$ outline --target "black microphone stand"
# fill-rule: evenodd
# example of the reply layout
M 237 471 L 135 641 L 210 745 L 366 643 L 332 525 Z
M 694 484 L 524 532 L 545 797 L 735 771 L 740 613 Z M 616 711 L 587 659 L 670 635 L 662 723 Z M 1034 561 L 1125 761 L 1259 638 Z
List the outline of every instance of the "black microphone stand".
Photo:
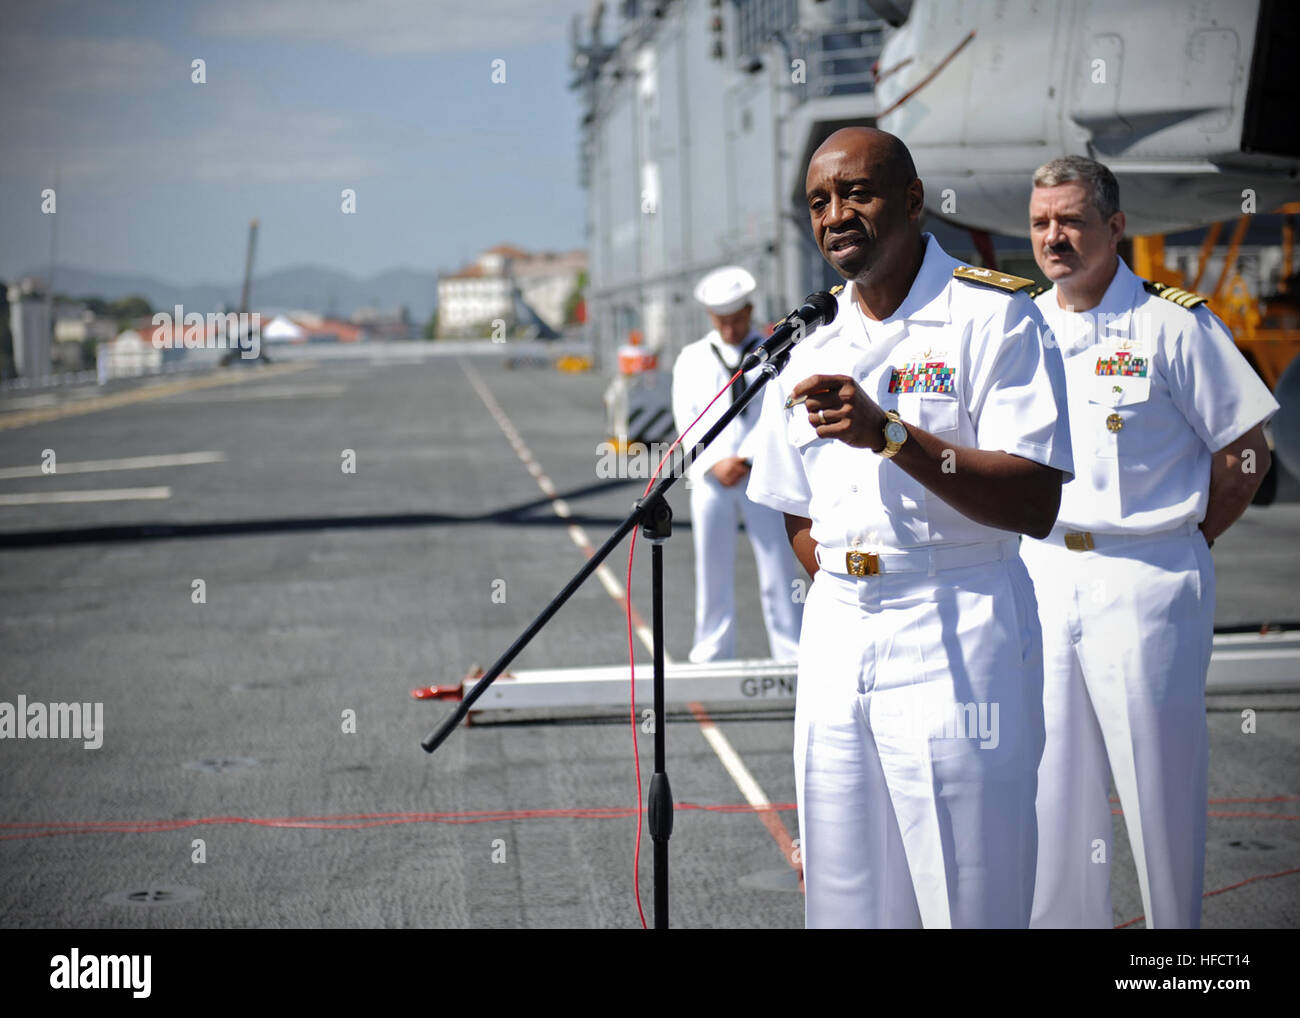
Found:
M 665 762 L 665 689 L 662 546 L 671 533 L 672 512 L 664 496 L 678 478 L 669 463 L 669 471 L 631 511 L 600 547 L 481 678 L 447 719 L 420 743 L 425 752 L 433 753 L 465 718 L 475 702 L 590 575 L 639 523 L 652 546 L 652 567 L 655 752 L 654 770 L 649 789 L 648 816 L 650 833 L 654 843 L 654 928 L 668 929 L 669 841 L 673 825 L 673 803 Z M 688 466 L 784 367 L 792 347 L 786 346 L 761 364 L 758 375 L 691 450 L 684 462 Z

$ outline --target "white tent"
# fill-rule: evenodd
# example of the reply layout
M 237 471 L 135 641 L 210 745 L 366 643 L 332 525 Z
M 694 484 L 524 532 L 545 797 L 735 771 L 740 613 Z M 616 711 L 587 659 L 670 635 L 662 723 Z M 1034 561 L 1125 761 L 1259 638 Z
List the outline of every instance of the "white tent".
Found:
M 305 342 L 308 336 L 307 331 L 284 315 L 277 315 L 261 329 L 261 339 L 266 342 Z

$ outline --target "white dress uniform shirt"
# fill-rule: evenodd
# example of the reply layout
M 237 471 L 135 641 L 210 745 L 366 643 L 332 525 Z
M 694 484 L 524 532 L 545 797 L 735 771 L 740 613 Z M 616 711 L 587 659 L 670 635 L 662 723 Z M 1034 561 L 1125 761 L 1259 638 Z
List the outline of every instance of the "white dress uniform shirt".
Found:
M 1043 632 L 1046 746 L 1039 770 L 1037 800 L 1039 847 L 1031 928 L 1107 928 L 1113 923 L 1110 890 L 1113 824 L 1109 791 L 1113 777 L 1132 847 L 1147 928 L 1191 928 L 1200 923 L 1205 848 L 1209 750 L 1203 689 L 1212 651 L 1216 572 L 1199 526 L 1208 503 L 1212 455 L 1269 417 L 1278 405 L 1237 349 L 1224 325 L 1205 305 L 1190 310 L 1149 292 L 1120 259 L 1115 275 L 1099 305 L 1083 313 L 1062 308 L 1055 288 L 1037 299 L 1065 359 L 1076 477 L 1064 486 L 1057 526 L 1047 540 L 1023 540 L 1020 553 L 1033 579 Z
M 796 345 L 784 370 L 767 388 L 749 490 L 751 499 L 811 521 L 820 566 L 806 600 L 799 647 L 794 760 L 808 927 L 1025 927 L 1030 920 L 1037 840 L 1034 810 L 1037 768 L 1043 746 L 1041 639 L 1030 580 L 1016 553 L 1015 535 L 970 521 L 878 453 L 817 436 L 804 406 L 784 407 L 792 387 L 811 374 L 848 374 L 883 408 L 955 445 L 1005 451 L 1070 473 L 1072 466 L 1060 354 L 1043 344 L 1043 320 L 1028 297 L 953 277 L 957 263 L 927 234 L 924 257 L 911 289 L 895 313 L 882 322 L 865 320 L 848 285 L 840 295 L 837 317 Z M 852 547 L 879 554 L 879 574 L 854 573 L 847 560 Z
M 1211 456 L 1277 411 L 1278 403 L 1238 350 L 1224 323 L 1204 304 L 1191 310 L 1147 292 L 1141 280 L 1119 259 L 1115 276 L 1098 306 L 1080 314 L 1060 307 L 1055 286 L 1035 300 L 1058 344 L 1066 366 L 1076 479 L 1064 487 L 1057 527 L 1100 534 L 1145 534 L 1171 530 L 1204 519 L 1208 498 Z
M 926 251 L 918 276 L 902 305 L 884 322 L 867 321 L 855 302 L 851 283 L 839 294 L 837 318 L 796 345 L 782 374 L 767 386 L 754 469 L 747 489 L 754 500 L 812 521 L 811 538 L 820 545 L 905 550 L 924 545 L 955 545 L 1004 540 L 1008 533 L 969 520 L 894 464 L 868 449 L 856 449 L 834 439 L 819 439 L 802 404 L 787 410 L 783 406 L 795 384 L 812 374 L 848 374 L 885 410 L 896 410 L 902 419 L 959 446 L 1005 451 L 1071 473 L 1070 433 L 1063 408 L 1065 385 L 1059 356 L 1043 353 L 1041 318 L 1029 299 L 952 277 L 962 263 L 946 254 L 932 236 L 926 233 Z M 921 381 L 909 382 L 908 370 Z
M 679 431 L 688 426 L 738 369 L 742 353 L 762 340 L 762 333 L 755 328 L 738 347 L 725 343 L 715 328 L 702 338 L 683 347 L 674 365 L 672 395 L 674 419 Z M 750 458 L 753 431 L 761 404 L 756 399 L 739 419 L 732 422 L 686 471 L 693 484 L 722 460 L 731 457 Z M 724 393 L 694 428 L 684 443 L 688 451 L 726 411 L 732 403 L 731 393 Z M 752 370 L 740 379 L 747 385 L 758 375 Z

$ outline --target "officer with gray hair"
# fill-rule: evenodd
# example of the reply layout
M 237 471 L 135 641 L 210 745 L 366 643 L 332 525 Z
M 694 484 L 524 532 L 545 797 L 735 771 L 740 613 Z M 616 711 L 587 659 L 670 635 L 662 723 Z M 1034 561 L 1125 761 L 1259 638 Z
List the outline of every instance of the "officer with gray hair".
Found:
M 1022 540 L 1021 555 L 1033 579 L 1043 630 L 1046 743 L 1037 781 L 1038 861 L 1031 927 L 1110 927 L 1111 777 L 1116 784 L 1135 860 L 1148 928 L 1199 927 L 1203 881 L 1208 785 L 1208 743 L 1204 691 L 1211 650 L 1215 603 L 1215 573 L 1209 545 L 1243 513 L 1270 464 L 1262 427 L 1278 404 L 1237 349 L 1225 325 L 1199 296 L 1136 277 L 1117 253 L 1125 227 L 1115 176 L 1103 164 L 1073 155 L 1045 164 L 1034 173 L 1029 215 L 1035 261 L 1054 286 L 1035 299 L 1064 356 L 1075 477 L 1064 486 L 1056 525 L 1046 538 Z

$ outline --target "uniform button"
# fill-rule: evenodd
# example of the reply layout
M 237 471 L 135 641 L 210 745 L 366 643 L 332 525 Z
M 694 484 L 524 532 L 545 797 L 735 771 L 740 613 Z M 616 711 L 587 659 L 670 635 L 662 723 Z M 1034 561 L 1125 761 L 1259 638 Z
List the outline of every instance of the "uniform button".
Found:
M 850 486 L 850 491 L 854 493 L 858 493 L 858 485 L 854 484 Z

